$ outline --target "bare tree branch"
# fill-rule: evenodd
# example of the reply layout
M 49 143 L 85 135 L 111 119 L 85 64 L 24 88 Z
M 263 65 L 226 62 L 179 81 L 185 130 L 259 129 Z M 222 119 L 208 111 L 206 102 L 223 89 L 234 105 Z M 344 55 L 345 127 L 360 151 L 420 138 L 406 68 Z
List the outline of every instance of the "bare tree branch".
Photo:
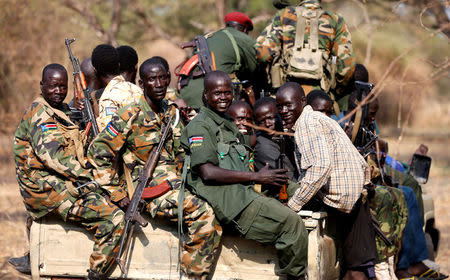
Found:
M 109 43 L 108 41 L 108 37 L 107 33 L 100 23 L 99 19 L 93 14 L 90 11 L 90 7 L 82 5 L 80 1 L 68 0 L 62 0 L 62 3 L 67 7 L 81 15 L 88 23 L 94 30 L 96 34 L 101 40 Z
M 358 105 L 358 106 L 341 119 L 340 118 L 339 123 L 341 123 L 349 119 L 363 106 L 368 103 L 372 101 L 382 93 L 382 89 L 386 86 L 385 85 L 386 78 L 390 75 L 392 70 L 397 63 L 401 59 L 414 49 L 416 48 L 426 41 L 435 36 L 439 33 L 441 33 L 444 28 L 449 28 L 450 24 L 448 24 L 435 31 L 431 33 L 427 36 L 418 41 L 412 45 L 402 53 L 393 60 L 391 62 L 388 66 L 385 72 L 378 82 L 374 88 Z
M 110 40 L 116 48 L 118 45 L 117 40 L 116 40 L 119 29 L 121 22 L 121 13 L 123 2 L 120 0 L 113 0 L 112 7 L 111 23 L 110 27 L 108 31 L 108 35 Z
M 135 1 L 135 12 L 137 16 L 141 18 L 147 27 L 152 30 L 160 37 L 164 39 L 170 43 L 178 47 L 180 42 L 176 40 L 165 31 L 158 25 L 154 23 L 146 13 L 145 10 L 142 6 L 139 1 Z
M 266 22 L 266 21 L 271 19 L 273 16 L 273 15 L 266 13 L 262 14 L 261 14 L 257 16 L 256 16 L 253 18 L 252 19 L 253 24 L 255 25 L 261 22 Z
M 222 25 L 224 22 L 225 12 L 226 4 L 226 0 L 216 0 L 215 3 L 216 13 L 217 19 L 219 23 L 219 25 Z

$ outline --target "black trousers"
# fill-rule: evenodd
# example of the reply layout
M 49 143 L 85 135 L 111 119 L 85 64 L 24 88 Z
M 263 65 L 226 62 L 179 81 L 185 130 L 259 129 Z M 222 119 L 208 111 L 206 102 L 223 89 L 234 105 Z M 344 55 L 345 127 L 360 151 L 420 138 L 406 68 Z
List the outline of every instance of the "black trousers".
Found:
M 337 233 L 337 237 L 342 243 L 343 267 L 344 269 L 359 270 L 364 268 L 367 263 L 377 261 L 377 250 L 375 240 L 375 232 L 371 221 L 368 203 L 362 203 L 361 196 L 358 200 L 350 213 L 345 213 L 337 209 L 324 204 L 323 201 L 316 196 L 301 209 L 317 211 L 327 211 L 329 219 L 334 219 L 333 221 L 336 225 Z

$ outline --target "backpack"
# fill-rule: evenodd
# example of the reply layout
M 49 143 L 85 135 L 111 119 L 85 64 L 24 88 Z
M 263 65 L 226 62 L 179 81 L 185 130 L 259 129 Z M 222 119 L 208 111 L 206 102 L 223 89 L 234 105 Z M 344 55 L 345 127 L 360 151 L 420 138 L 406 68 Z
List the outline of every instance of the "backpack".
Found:
M 330 59 L 327 53 L 319 48 L 319 18 L 323 13 L 323 9 L 311 10 L 298 6 L 295 9 L 297 16 L 296 34 L 294 47 L 282 53 L 281 57 L 276 60 L 273 65 L 271 71 L 272 83 L 273 87 L 278 87 L 285 83 L 290 78 L 312 80 L 319 80 L 322 88 L 327 92 L 335 86 L 336 59 L 335 55 Z M 307 25 L 309 19 L 310 31 L 308 43 L 304 43 L 305 32 Z

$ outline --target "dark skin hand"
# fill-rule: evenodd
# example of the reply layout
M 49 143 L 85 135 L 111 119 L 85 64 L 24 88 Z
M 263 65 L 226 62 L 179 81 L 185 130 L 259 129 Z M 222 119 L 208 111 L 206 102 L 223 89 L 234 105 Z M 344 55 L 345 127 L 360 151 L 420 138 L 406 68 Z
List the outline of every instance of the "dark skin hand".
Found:
M 280 187 L 288 182 L 289 177 L 285 173 L 289 170 L 285 169 L 270 169 L 268 164 L 258 172 L 247 172 L 230 170 L 221 168 L 210 163 L 207 163 L 200 166 L 199 169 L 200 177 L 205 181 L 218 184 L 235 184 L 240 183 L 244 184 L 251 183 L 263 184 L 272 185 Z
M 271 184 L 280 187 L 288 181 L 288 176 L 284 174 L 288 171 L 285 169 L 278 169 L 270 170 L 268 164 L 257 173 L 252 172 L 238 171 L 221 168 L 210 163 L 206 163 L 199 166 L 198 171 L 202 180 L 215 184 L 233 184 L 240 183 L 245 184 L 250 183 Z M 222 115 L 226 112 L 231 104 L 233 97 L 231 87 L 231 81 L 227 74 L 219 71 L 211 73 L 209 77 L 206 77 L 205 84 L 204 98 L 206 102 L 207 107 L 219 114 Z
M 131 201 L 130 200 L 128 197 L 124 197 L 124 198 L 117 202 L 118 207 L 124 210 L 126 210 L 130 204 Z

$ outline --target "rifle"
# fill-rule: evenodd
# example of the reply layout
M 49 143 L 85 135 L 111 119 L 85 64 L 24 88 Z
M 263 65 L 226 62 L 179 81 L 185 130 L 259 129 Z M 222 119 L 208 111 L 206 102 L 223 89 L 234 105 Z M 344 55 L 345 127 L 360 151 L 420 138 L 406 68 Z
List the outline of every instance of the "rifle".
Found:
M 180 76 L 178 83 L 178 88 L 180 89 L 188 84 L 190 79 L 192 70 L 197 66 L 201 70 L 193 72 L 191 77 L 199 77 L 205 75 L 210 72 L 216 70 L 216 67 L 214 53 L 210 51 L 205 37 L 201 35 L 199 36 L 195 36 L 193 41 L 188 42 L 180 44 L 182 49 L 191 47 L 195 47 L 197 53 L 184 63 L 179 72 L 176 76 Z
M 275 138 L 275 140 L 278 144 L 280 148 L 280 155 L 278 159 L 277 158 L 276 167 L 278 169 L 284 169 L 285 167 L 284 161 L 286 156 L 285 149 L 285 140 L 283 135 L 279 135 L 281 136 Z M 279 195 L 279 200 L 282 202 L 287 202 L 288 197 L 286 184 L 285 186 L 285 184 L 280 188 Z
M 73 78 L 74 88 L 75 102 L 80 100 L 83 102 L 84 108 L 82 112 L 82 121 L 85 125 L 85 134 L 88 135 L 90 140 L 92 140 L 99 133 L 99 129 L 96 120 L 92 107 L 91 100 L 91 91 L 87 86 L 84 74 L 81 70 L 79 60 L 73 54 L 71 50 L 70 44 L 76 40 L 74 39 L 69 39 L 65 38 L 65 44 L 67 48 L 69 54 L 69 58 L 72 64 L 73 68 Z
M 126 265 L 127 261 L 128 252 L 131 242 L 131 237 L 133 234 L 136 223 L 138 223 L 145 228 L 149 223 L 142 219 L 140 213 L 143 207 L 142 196 L 146 187 L 153 176 L 153 173 L 157 165 L 161 151 L 171 129 L 170 125 L 174 116 L 172 114 L 163 129 L 161 138 L 157 148 L 151 151 L 142 171 L 139 175 L 138 184 L 136 189 L 133 195 L 125 215 L 125 226 L 123 235 L 122 235 L 118 254 L 116 260 L 123 274 L 127 274 L 128 270 Z M 123 252 L 124 259 L 121 259 L 122 253 Z

